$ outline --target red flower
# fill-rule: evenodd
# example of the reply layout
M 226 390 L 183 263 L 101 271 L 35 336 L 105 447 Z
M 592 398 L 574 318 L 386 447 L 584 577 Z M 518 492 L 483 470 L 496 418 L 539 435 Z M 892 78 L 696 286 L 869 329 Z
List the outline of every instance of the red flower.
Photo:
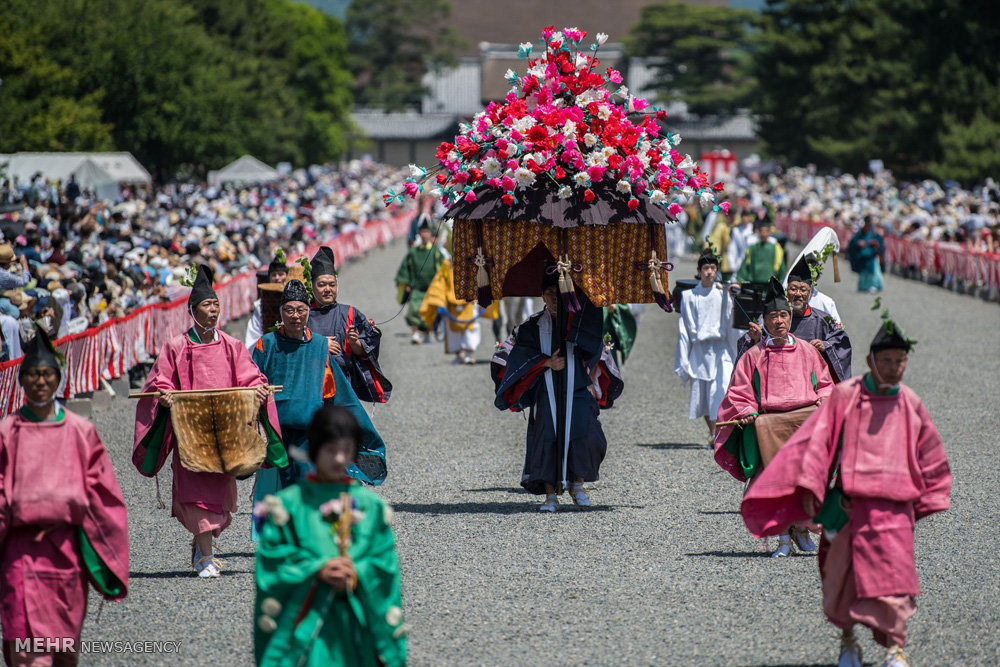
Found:
M 630 211 L 634 211 L 638 206 L 639 204 L 639 200 L 633 197 L 628 201 L 627 205 Z
M 724 184 L 721 181 L 716 183 L 712 186 L 713 191 L 720 192 L 724 189 Z
M 565 172 L 563 168 L 559 166 L 555 166 L 554 175 L 557 180 L 564 178 Z
M 469 179 L 471 183 L 475 183 L 481 181 L 484 176 L 484 172 L 477 168 L 471 168 L 469 171 L 470 179 Z
M 509 206 L 513 206 L 515 202 L 515 197 L 509 193 L 505 193 L 501 198 L 502 202 Z
M 449 153 L 455 148 L 454 144 L 447 142 L 442 142 L 437 149 L 436 156 L 440 163 L 441 162 L 447 161 Z
M 584 200 L 587 202 L 592 202 L 595 198 L 595 196 L 592 190 L 588 188 L 588 189 L 585 190 L 584 195 Z
M 445 184 L 447 180 L 447 176 L 442 173 L 438 173 L 435 178 L 438 184 L 443 185 Z

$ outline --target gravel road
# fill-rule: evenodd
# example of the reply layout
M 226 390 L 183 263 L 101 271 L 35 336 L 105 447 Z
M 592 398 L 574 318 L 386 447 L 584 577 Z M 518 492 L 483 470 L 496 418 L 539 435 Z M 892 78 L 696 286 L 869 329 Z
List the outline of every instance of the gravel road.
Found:
M 562 507 L 553 517 L 536 512 L 537 500 L 518 487 L 526 425 L 521 416 L 495 410 L 488 367 L 493 337 L 485 335 L 476 366 L 455 366 L 438 345 L 411 346 L 402 315 L 383 325 L 382 364 L 396 387 L 390 405 L 375 407 L 374 419 L 388 446 L 389 478 L 378 490 L 394 507 L 413 665 L 818 665 L 836 662 L 836 631 L 822 617 L 816 559 L 811 555 L 771 561 L 746 531 L 736 511 L 742 487 L 716 466 L 704 445 L 705 424 L 686 420 L 687 393 L 673 372 L 677 317 L 646 308 L 635 349 L 624 371 L 627 385 L 621 402 L 601 417 L 610 444 L 589 512 Z M 1000 307 L 888 275 L 883 299 L 919 344 L 905 379 L 926 402 L 948 449 L 955 480 L 951 510 L 919 524 L 916 555 L 923 589 L 908 648 L 915 665 L 996 665 L 1000 659 L 999 502 L 995 436 L 1000 430 L 996 396 L 1000 386 Z M 93 596 L 83 638 L 98 640 L 180 640 L 180 655 L 87 655 L 85 664 L 250 664 L 254 548 L 249 538 L 249 482 L 240 484 L 240 512 L 218 542 L 225 573 L 219 580 L 198 580 L 189 570 L 189 535 L 157 505 L 153 482 L 138 475 L 129 463 L 134 406 L 120 399 L 94 417 L 110 451 L 131 512 L 132 586 L 124 604 L 105 604 L 99 621 Z M 393 276 L 405 247 L 399 242 L 345 268 L 341 278 L 341 298 L 380 322 L 395 315 Z M 854 370 L 859 373 L 878 319 L 869 296 L 853 292 L 854 278 L 845 267 L 844 283 L 825 276 L 821 288 L 835 298 L 856 347 Z M 869 663 L 882 656 L 868 635 L 861 635 Z M 692 275 L 694 263 L 680 260 L 671 279 Z M 161 473 L 162 492 L 169 505 L 170 477 Z

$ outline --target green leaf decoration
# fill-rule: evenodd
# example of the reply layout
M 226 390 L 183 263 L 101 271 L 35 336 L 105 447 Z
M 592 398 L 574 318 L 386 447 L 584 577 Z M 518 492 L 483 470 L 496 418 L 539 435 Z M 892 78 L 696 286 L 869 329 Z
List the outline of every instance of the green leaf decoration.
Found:
M 180 280 L 180 284 L 187 287 L 193 287 L 197 274 L 197 265 L 193 263 L 186 268 L 184 275 Z
M 287 264 L 287 258 L 283 248 L 279 247 L 274 254 L 275 260 L 283 264 Z
M 303 279 L 304 285 L 311 299 L 313 293 L 312 284 L 312 279 L 311 264 L 308 258 L 304 256 L 300 256 L 297 261 L 303 268 Z

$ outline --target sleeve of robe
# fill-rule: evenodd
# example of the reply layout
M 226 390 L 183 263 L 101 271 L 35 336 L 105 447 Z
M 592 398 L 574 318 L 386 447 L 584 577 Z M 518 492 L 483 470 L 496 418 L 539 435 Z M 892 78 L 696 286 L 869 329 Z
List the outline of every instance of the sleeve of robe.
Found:
M 675 372 L 686 385 L 693 378 L 693 372 L 690 365 L 690 346 L 691 332 L 688 331 L 688 321 L 685 315 L 685 308 L 686 300 L 684 294 L 682 294 L 681 301 L 681 307 L 678 319 L 678 337 L 675 355 Z
M 129 549 L 127 512 L 122 493 L 106 449 L 92 424 L 84 423 L 87 452 L 87 479 L 88 509 L 82 525 L 81 548 L 89 579 L 96 589 L 109 600 L 121 600 L 126 597 L 129 578 Z
M 9 465 L 9 451 L 4 436 L 5 431 L 6 419 L 0 419 L 0 551 L 3 550 L 6 538 L 9 528 L 10 516 L 9 499 L 7 495 L 6 489 L 8 482 L 6 476 L 10 474 Z
M 175 442 L 170 421 L 169 410 L 161 407 L 157 399 L 152 397 L 137 399 L 132 463 L 141 474 L 148 477 L 154 477 L 162 467 Z M 176 351 L 172 341 L 168 341 L 155 360 L 142 389 L 143 393 L 178 389 L 176 374 Z
M 952 480 L 949 466 L 940 436 L 925 406 L 920 402 L 916 409 L 922 425 L 918 436 L 917 463 L 923 481 L 923 491 L 920 497 L 914 504 L 915 516 L 918 520 L 937 512 L 947 510 L 950 505 L 949 496 Z
M 257 341 L 263 335 L 262 324 L 262 313 L 260 300 L 255 302 L 253 310 L 248 321 L 244 342 L 245 346 L 249 349 L 253 348 Z
M 357 329 L 360 343 L 363 349 L 364 356 L 358 356 L 353 354 L 347 355 L 351 369 L 351 384 L 359 398 L 366 401 L 376 403 L 385 403 L 389 400 L 392 389 L 392 384 L 382 371 L 379 360 L 381 336 L 381 331 L 359 310 L 354 308 L 354 325 Z
M 753 385 L 753 376 L 756 365 L 756 354 L 751 352 L 742 356 L 736 364 L 729 386 L 719 408 L 717 421 L 728 421 L 754 414 L 758 414 L 759 408 Z M 717 463 L 739 481 L 746 481 L 738 458 L 726 449 L 725 445 L 736 427 L 731 425 L 719 428 L 716 432 L 714 445 L 715 449 L 714 457 Z
M 823 333 L 823 342 L 826 348 L 823 354 L 832 369 L 834 382 L 841 382 L 850 378 L 852 374 L 852 346 L 848 335 L 843 327 L 832 324 L 824 318 L 833 316 L 818 309 L 813 309 L 821 318 L 821 326 Z
M 433 330 L 438 315 L 437 308 L 447 308 L 449 304 L 448 291 L 448 286 L 444 271 L 439 270 L 435 275 L 424 296 L 419 312 L 420 316 L 423 320 L 429 330 Z
M 357 395 L 332 355 L 327 356 L 326 379 L 324 385 L 324 404 L 329 403 L 348 409 L 358 422 L 363 434 L 356 457 L 356 463 L 351 465 L 358 470 L 352 470 L 352 477 L 373 485 L 381 484 L 387 476 L 386 453 L 385 443 L 373 424 L 370 417 L 361 404 Z
M 496 388 L 495 406 L 501 410 L 524 410 L 534 405 L 538 382 L 543 369 L 542 365 L 549 357 L 541 352 L 537 322 L 533 317 L 518 327 L 514 341 L 507 356 L 502 376 Z
M 365 512 L 365 531 L 368 537 L 363 544 L 355 544 L 347 551 L 354 562 L 358 582 L 352 601 L 360 606 L 375 640 L 377 654 L 387 667 L 401 667 L 406 664 L 406 646 L 401 618 L 394 627 L 389 621 L 391 607 L 402 609 L 401 579 L 393 532 L 386 518 L 388 513 L 382 501 L 373 494 L 356 494 Z

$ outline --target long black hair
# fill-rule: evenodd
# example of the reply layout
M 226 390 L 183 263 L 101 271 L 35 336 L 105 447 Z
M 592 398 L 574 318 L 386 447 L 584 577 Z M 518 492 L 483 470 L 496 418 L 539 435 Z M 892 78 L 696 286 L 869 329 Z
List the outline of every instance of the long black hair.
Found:
M 341 406 L 325 405 L 315 412 L 308 429 L 308 454 L 311 461 L 315 463 L 320 449 L 323 445 L 344 438 L 350 439 L 355 447 L 351 457 L 352 462 L 356 457 L 357 451 L 362 439 L 362 430 L 357 420 L 349 410 Z

